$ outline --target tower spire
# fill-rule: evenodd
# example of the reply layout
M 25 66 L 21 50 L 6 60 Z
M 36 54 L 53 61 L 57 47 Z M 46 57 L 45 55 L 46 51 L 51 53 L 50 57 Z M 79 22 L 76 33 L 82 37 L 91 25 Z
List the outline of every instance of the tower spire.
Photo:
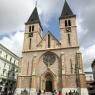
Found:
M 27 25 L 30 24 L 34 24 L 39 23 L 42 29 L 41 23 L 39 17 L 39 15 L 37 9 L 37 1 L 35 4 L 35 7 L 31 15 L 28 20 L 25 24 Z
M 59 18 L 70 16 L 75 16 L 70 7 L 68 3 L 67 4 L 67 0 L 65 0 L 63 9 L 61 15 L 61 17 Z

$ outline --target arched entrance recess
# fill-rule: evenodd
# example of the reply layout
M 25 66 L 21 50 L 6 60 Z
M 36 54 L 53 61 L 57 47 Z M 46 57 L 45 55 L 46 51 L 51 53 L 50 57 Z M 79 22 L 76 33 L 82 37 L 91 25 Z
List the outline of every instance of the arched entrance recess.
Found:
M 53 84 L 54 81 L 53 76 L 49 73 L 48 72 L 45 76 L 46 81 L 45 82 L 45 88 L 46 92 L 50 92 L 53 91 L 53 87 L 54 83 Z

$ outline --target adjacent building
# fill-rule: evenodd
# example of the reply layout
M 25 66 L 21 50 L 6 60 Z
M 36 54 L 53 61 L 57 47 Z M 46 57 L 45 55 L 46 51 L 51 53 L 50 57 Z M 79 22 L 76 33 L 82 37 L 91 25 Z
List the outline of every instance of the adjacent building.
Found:
M 86 80 L 86 82 L 90 82 L 94 81 L 93 74 L 92 72 L 85 72 Z
M 95 95 L 95 63 L 95 59 L 94 59 L 91 65 L 92 69 L 93 78 L 94 80 L 91 82 L 90 83 L 88 88 L 89 92 L 89 95 Z
M 65 1 L 64 6 L 60 17 L 59 18 L 59 25 L 60 31 L 59 31 L 61 39 L 60 38 L 60 42 L 50 31 L 48 32 L 47 32 L 45 36 L 42 36 L 43 28 L 40 21 L 37 9 L 37 7 L 35 7 L 32 13 L 32 14 L 28 20 L 25 24 L 25 28 L 24 39 L 22 54 L 22 60 L 19 65 L 21 69 L 21 71 L 18 77 L 16 93 L 16 95 L 19 95 L 25 92 L 29 93 L 29 95 L 33 95 L 33 93 L 39 89 L 42 91 L 50 92 L 55 89 L 55 90 L 60 91 L 62 90 L 65 93 L 71 91 L 77 90 L 81 95 L 89 95 L 87 94 L 86 83 L 85 74 L 83 68 L 82 55 L 80 51 L 79 52 L 79 47 L 77 33 L 76 16 L 71 9 L 66 0 Z
M 0 45 L 0 95 L 13 95 L 14 92 L 16 87 L 16 81 L 19 69 L 18 65 L 19 63 L 19 57 L 13 53 L 1 44 Z
M 94 79 L 95 81 L 95 59 L 94 59 L 91 66 L 92 66 L 92 70 Z

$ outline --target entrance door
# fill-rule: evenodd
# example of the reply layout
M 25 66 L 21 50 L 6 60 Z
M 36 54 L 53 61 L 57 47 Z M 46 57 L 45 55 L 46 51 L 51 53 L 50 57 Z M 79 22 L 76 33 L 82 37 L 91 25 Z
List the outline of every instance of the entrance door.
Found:
M 52 81 L 46 81 L 46 92 L 52 92 Z

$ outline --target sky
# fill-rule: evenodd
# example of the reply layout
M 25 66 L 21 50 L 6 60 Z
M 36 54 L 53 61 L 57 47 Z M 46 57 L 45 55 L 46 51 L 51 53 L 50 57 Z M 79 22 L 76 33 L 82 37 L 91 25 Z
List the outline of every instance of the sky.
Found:
M 23 43 L 24 34 L 25 26 L 25 22 L 27 21 L 31 14 L 35 6 L 35 2 L 37 1 L 37 5 L 38 11 L 40 17 L 41 23 L 44 29 L 44 33 L 45 33 L 49 30 L 50 31 L 60 40 L 59 27 L 59 18 L 61 14 L 64 3 L 64 0 L 0 0 L 0 43 L 1 43 L 10 50 L 12 51 L 19 56 L 21 56 L 21 54 Z M 91 64 L 95 57 L 95 36 L 94 38 L 95 32 L 94 33 L 95 23 L 95 0 L 67 0 L 67 1 L 71 8 L 73 12 L 73 13 L 77 15 L 77 30 L 79 42 L 81 52 L 82 52 L 83 59 L 85 71 L 91 71 Z

